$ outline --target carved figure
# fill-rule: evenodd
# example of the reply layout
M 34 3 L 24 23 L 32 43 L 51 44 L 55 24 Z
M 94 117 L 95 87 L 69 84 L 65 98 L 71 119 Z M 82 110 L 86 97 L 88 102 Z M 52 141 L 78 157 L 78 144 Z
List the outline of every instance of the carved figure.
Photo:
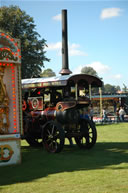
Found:
M 3 79 L 5 67 L 3 66 L 1 66 L 0 69 L 0 134 L 4 134 L 8 133 L 9 121 L 9 105 L 8 107 L 9 102 L 8 95 L 7 96 L 6 86 L 3 82 Z

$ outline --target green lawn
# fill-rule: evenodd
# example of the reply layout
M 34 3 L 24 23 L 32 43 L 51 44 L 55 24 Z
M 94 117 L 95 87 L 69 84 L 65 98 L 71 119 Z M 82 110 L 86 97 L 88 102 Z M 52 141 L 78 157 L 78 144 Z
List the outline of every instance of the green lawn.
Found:
M 9 166 L 4 167 L 0 167 L 0 193 L 117 193 L 117 192 L 121 193 L 128 192 L 128 123 L 122 123 L 118 124 L 109 125 L 101 126 L 97 126 L 98 136 L 97 142 L 94 148 L 90 150 L 80 150 L 75 144 L 72 148 L 66 144 L 62 152 L 58 154 L 50 154 L 42 149 L 34 149 L 28 146 L 26 142 L 22 140 L 22 161 L 21 165 Z

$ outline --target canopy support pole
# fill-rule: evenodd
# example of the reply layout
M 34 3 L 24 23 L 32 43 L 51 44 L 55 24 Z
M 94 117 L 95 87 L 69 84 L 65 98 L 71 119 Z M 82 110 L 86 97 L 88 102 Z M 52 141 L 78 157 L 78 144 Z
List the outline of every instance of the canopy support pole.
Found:
M 103 89 L 99 88 L 100 100 L 100 117 L 102 117 L 102 90 Z
M 91 96 L 92 98 L 91 93 L 91 84 L 89 84 L 89 97 L 91 101 Z

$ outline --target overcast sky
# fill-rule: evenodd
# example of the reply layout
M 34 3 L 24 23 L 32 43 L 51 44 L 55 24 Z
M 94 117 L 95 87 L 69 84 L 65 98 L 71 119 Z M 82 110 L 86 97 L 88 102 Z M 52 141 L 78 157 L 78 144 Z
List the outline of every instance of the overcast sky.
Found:
M 68 13 L 68 31 L 69 53 L 69 66 L 70 70 L 74 73 L 80 73 L 82 67 L 86 66 L 90 66 L 94 68 L 97 72 L 100 77 L 102 77 L 105 84 L 120 85 L 122 88 L 124 84 L 128 86 L 128 1 L 119 0 L 107 1 L 109 0 L 101 1 L 92 0 L 88 1 L 84 0 L 80 1 L 66 1 L 57 0 L 59 1 L 50 0 L 52 1 L 36 0 L 19 0 L 15 1 L 11 0 L 0 0 L 0 6 L 7 5 L 5 6 L 13 5 L 17 5 L 29 15 L 33 17 L 36 25 L 36 31 L 40 34 L 42 38 L 46 39 L 48 47 L 46 50 L 46 56 L 52 60 L 45 63 L 45 69 L 51 68 L 57 75 L 61 69 L 62 64 L 61 49 L 61 43 L 62 39 L 61 34 L 61 9 L 67 9 Z

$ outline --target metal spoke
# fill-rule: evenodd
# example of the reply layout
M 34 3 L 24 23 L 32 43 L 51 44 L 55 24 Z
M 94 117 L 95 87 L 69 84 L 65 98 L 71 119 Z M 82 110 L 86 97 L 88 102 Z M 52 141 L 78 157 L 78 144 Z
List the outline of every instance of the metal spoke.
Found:
M 54 134 L 54 130 L 55 126 L 53 124 L 52 126 L 51 130 L 52 128 L 51 132 L 52 136 Z
M 47 130 L 47 133 L 50 135 L 51 134 L 49 130 Z

